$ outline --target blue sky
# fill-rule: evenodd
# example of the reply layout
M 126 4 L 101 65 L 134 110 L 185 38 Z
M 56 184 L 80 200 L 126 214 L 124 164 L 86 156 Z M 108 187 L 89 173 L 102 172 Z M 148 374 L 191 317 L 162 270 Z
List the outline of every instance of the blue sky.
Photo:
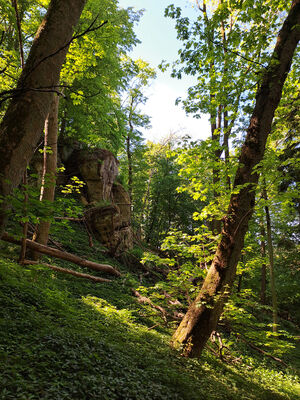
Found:
M 209 134 L 209 125 L 206 117 L 197 120 L 191 117 L 187 117 L 185 113 L 179 106 L 175 106 L 175 101 L 177 97 L 181 97 L 185 98 L 188 87 L 194 83 L 192 77 L 184 77 L 180 80 L 175 79 L 170 77 L 168 72 L 162 74 L 157 67 L 163 59 L 169 62 L 177 60 L 177 52 L 180 47 L 180 43 L 176 38 L 176 33 L 173 20 L 164 17 L 164 10 L 170 4 L 181 7 L 186 15 L 193 16 L 197 12 L 192 8 L 191 1 L 187 0 L 119 0 L 119 6 L 125 8 L 132 7 L 138 10 L 145 9 L 144 14 L 135 30 L 138 38 L 143 42 L 135 48 L 131 54 L 132 59 L 141 58 L 149 63 L 157 69 L 157 77 L 146 93 L 149 99 L 143 111 L 151 117 L 152 129 L 143 132 L 147 140 L 158 141 L 172 133 L 176 132 L 180 135 L 189 134 L 193 139 L 206 138 Z

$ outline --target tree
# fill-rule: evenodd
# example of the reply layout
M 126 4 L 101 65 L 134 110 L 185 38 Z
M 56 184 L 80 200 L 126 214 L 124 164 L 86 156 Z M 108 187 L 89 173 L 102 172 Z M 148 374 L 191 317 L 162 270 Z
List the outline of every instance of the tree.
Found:
M 243 247 L 244 239 L 255 204 L 255 191 L 259 176 L 256 167 L 263 158 L 267 138 L 270 132 L 274 113 L 280 101 L 283 85 L 289 71 L 295 49 L 300 39 L 300 0 L 294 0 L 289 13 L 279 33 L 273 54 L 267 68 L 264 72 L 257 92 L 255 105 L 239 159 L 239 163 L 234 182 L 233 189 L 227 213 L 223 220 L 224 225 L 221 235 L 221 239 L 211 266 L 200 292 L 195 300 L 189 308 L 173 337 L 173 347 L 184 345 L 184 354 L 193 357 L 200 355 L 210 335 L 215 328 L 223 310 L 224 305 L 234 281 L 238 261 Z
M 260 68 L 267 62 L 270 51 L 266 44 L 274 35 L 281 17 L 280 13 L 288 8 L 286 2 L 280 0 L 269 4 L 263 1 L 229 2 L 221 0 L 214 1 L 206 0 L 193 0 L 196 11 L 194 19 L 185 17 L 182 10 L 178 7 L 171 5 L 165 10 L 165 15 L 176 20 L 177 37 L 182 43 L 182 48 L 178 51 L 179 58 L 172 66 L 172 76 L 180 79 L 183 74 L 195 76 L 196 83 L 188 89 L 188 94 L 185 100 L 177 99 L 177 103 L 181 103 L 187 113 L 191 113 L 195 118 L 200 118 L 202 113 L 208 114 L 210 118 L 211 132 L 211 147 L 212 181 L 211 188 L 216 209 L 223 199 L 225 186 L 229 194 L 231 187 L 231 180 L 228 174 L 226 178 L 226 185 L 223 185 L 220 174 L 221 170 L 226 171 L 229 167 L 230 162 L 229 153 L 229 140 L 235 139 L 246 127 L 245 122 L 252 110 L 256 87 Z M 221 221 L 213 213 L 209 224 L 212 231 L 219 234 L 221 230 Z
M 123 109 L 126 117 L 125 117 L 128 125 L 125 128 L 125 133 L 127 164 L 127 185 L 130 198 L 132 203 L 133 189 L 135 163 L 133 159 L 135 150 L 139 150 L 143 141 L 142 135 L 139 129 L 142 128 L 148 128 L 150 125 L 150 121 L 148 116 L 140 112 L 140 106 L 146 103 L 147 99 L 143 92 L 149 85 L 151 80 L 155 78 L 156 76 L 155 70 L 146 62 L 140 59 L 134 60 L 127 60 L 127 64 L 126 68 L 133 75 L 131 80 L 128 84 L 126 101 Z
M 268 205 L 266 203 L 265 208 L 266 219 L 267 233 L 267 242 L 269 262 L 270 276 L 271 289 L 272 297 L 273 319 L 273 332 L 277 332 L 278 318 L 277 297 L 276 292 L 274 272 L 274 253 L 272 240 L 271 223 L 270 213 Z M 267 193 L 265 185 L 265 180 L 264 182 L 263 193 L 263 197 L 266 202 L 268 200 Z
M 23 71 L 20 78 L 12 100 L 8 107 L 0 127 L 0 152 L 1 156 L 0 167 L 0 195 L 3 201 L 20 182 L 26 168 L 33 154 L 39 138 L 53 98 L 53 92 L 58 92 L 57 83 L 59 79 L 60 71 L 70 44 L 75 26 L 78 21 L 86 1 L 82 0 L 52 0 L 45 17 L 39 28 L 34 40 Z M 0 212 L 0 232 L 2 235 L 6 219 L 5 205 Z
M 41 190 L 40 197 L 40 201 L 53 203 L 55 196 L 56 175 L 57 163 L 57 151 L 58 129 L 58 115 L 59 97 L 55 94 L 51 105 L 50 110 L 45 122 L 44 144 L 43 155 L 43 166 Z M 47 245 L 50 227 L 50 220 L 41 220 L 36 228 L 33 239 L 38 243 L 43 245 Z M 39 253 L 33 253 L 33 259 L 37 260 L 39 257 Z

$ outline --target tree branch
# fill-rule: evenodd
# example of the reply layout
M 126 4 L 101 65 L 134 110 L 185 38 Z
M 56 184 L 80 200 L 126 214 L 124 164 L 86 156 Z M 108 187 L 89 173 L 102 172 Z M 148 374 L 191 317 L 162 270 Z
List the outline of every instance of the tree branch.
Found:
M 73 36 L 66 44 L 54 52 L 46 56 L 40 60 L 37 64 L 33 66 L 31 70 L 25 75 L 23 80 L 25 81 L 28 76 L 42 63 L 48 59 L 56 55 L 67 47 L 75 40 L 89 33 L 99 29 L 109 22 L 107 21 L 102 22 L 99 26 L 93 27 L 93 26 L 98 18 L 98 14 L 96 18 L 95 18 L 87 29 L 81 33 Z

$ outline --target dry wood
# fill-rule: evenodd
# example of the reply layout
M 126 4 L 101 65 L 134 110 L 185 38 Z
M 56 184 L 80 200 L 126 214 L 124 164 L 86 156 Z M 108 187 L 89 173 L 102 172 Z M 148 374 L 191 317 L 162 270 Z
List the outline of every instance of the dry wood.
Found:
M 46 266 L 56 271 L 73 275 L 74 276 L 91 280 L 94 282 L 111 282 L 111 280 L 94 276 L 89 274 L 81 273 L 68 269 L 60 267 L 55 266 L 47 263 L 37 261 L 29 260 L 24 260 L 22 264 L 27 265 L 35 265 L 37 264 Z
M 93 270 L 105 272 L 117 276 L 121 276 L 120 272 L 115 269 L 111 266 L 106 264 L 98 264 L 98 263 L 86 260 L 80 257 L 67 252 L 65 252 L 43 245 L 37 243 L 31 240 L 27 239 L 26 242 L 27 247 L 33 250 L 47 255 L 65 260 L 73 263 Z M 8 242 L 19 245 L 21 244 L 21 241 L 12 237 L 5 232 L 2 236 L 1 239 Z
M 225 346 L 222 340 L 220 333 L 216 331 L 213 331 L 211 335 L 211 342 L 217 346 L 218 348 L 218 355 L 219 357 L 223 362 L 224 358 L 223 349 L 225 349 L 229 350 L 227 346 Z M 216 343 L 216 339 L 218 339 L 218 343 Z
M 167 312 L 164 308 L 153 303 L 148 297 L 144 296 L 143 296 L 136 290 L 132 288 L 131 290 L 133 294 L 133 295 L 137 297 L 139 303 L 144 304 L 149 304 L 149 305 L 160 313 L 166 324 L 167 322 L 167 317 L 171 320 L 179 320 L 179 321 L 183 318 L 184 314 L 175 311 L 171 314 Z
M 164 321 L 167 322 L 167 313 L 165 309 L 159 306 L 154 304 L 149 298 L 141 295 L 137 290 L 133 289 L 131 289 L 133 295 L 137 297 L 139 303 L 144 304 L 148 304 L 153 308 L 161 313 L 161 315 Z
M 48 242 L 52 243 L 53 245 L 59 249 L 59 250 L 64 251 L 64 249 L 61 244 L 53 239 L 49 236 L 48 238 Z M 28 234 L 32 236 L 36 233 L 35 232 L 36 227 L 31 223 L 29 223 L 30 230 L 29 228 L 28 233 Z

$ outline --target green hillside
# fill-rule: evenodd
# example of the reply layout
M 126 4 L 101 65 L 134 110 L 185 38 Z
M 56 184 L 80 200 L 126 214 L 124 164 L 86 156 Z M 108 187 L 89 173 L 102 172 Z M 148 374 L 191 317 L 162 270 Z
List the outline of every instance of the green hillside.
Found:
M 56 399 L 98 399 L 102 400 L 125 399 L 153 400 L 182 399 L 191 400 L 212 399 L 260 399 L 271 400 L 288 399 L 293 400 L 300 399 L 300 387 L 295 370 L 285 367 L 246 348 L 240 348 L 240 353 L 231 353 L 230 361 L 222 362 L 207 350 L 200 360 L 186 359 L 168 346 L 173 326 L 166 326 L 158 314 L 147 305 L 141 305 L 131 294 L 131 288 L 140 286 L 141 271 L 128 270 L 111 259 L 105 259 L 98 246 L 90 248 L 84 231 L 75 225 L 72 232 L 66 231 L 56 238 L 65 248 L 91 260 L 114 264 L 122 273 L 122 278 L 114 278 L 112 283 L 97 283 L 56 272 L 44 266 L 21 266 L 13 261 L 18 253 L 18 247 L 1 242 L 0 281 L 0 302 L 1 306 L 0 333 L 0 398 L 5 400 Z M 73 265 L 57 260 L 54 264 L 75 269 Z

